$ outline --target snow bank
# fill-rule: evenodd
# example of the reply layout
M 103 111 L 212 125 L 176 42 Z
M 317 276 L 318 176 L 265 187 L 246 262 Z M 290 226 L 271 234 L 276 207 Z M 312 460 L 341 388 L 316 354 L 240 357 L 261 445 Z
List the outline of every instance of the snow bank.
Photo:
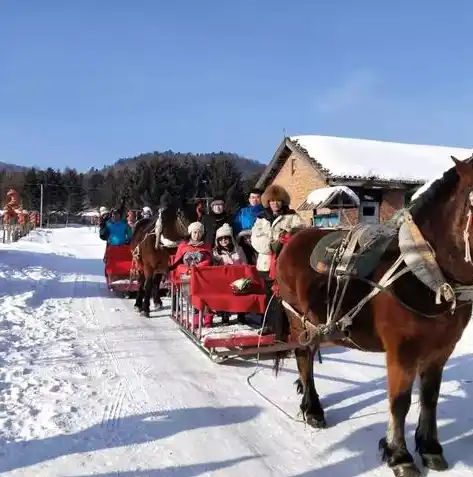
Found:
M 258 373 L 251 378 L 252 390 L 246 382 L 256 362 L 245 360 L 216 366 L 189 341 L 168 316 L 170 300 L 164 299 L 165 308 L 145 319 L 133 312 L 133 301 L 120 299 L 107 291 L 103 276 L 103 242 L 88 228 L 37 231 L 14 244 L 0 247 L 0 476 L 5 477 L 183 477 L 206 476 L 224 477 L 259 476 L 290 477 L 391 477 L 393 472 L 380 462 L 376 449 L 379 438 L 385 435 L 387 420 L 385 356 L 381 354 L 336 348 L 322 351 L 324 363 L 316 366 L 316 384 L 330 427 L 317 432 L 296 421 L 300 401 L 293 384 L 298 375 L 295 360 L 288 360 L 276 380 L 271 369 L 272 361 L 261 360 Z M 469 328 L 447 364 L 439 400 L 439 435 L 452 468 L 442 474 L 446 477 L 470 476 L 473 466 L 471 447 L 471 402 L 473 391 L 471 376 L 473 332 Z M 418 394 L 415 390 L 407 424 L 408 446 L 414 452 L 412 437 L 418 415 Z

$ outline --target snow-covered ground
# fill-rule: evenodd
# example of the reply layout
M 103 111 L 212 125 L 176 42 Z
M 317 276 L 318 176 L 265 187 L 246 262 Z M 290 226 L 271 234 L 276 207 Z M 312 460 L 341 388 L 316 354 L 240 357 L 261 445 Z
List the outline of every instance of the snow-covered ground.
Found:
M 169 308 L 153 314 L 151 320 L 137 316 L 132 310 L 132 302 L 115 297 L 107 291 L 103 277 L 103 244 L 91 228 L 70 228 L 35 232 L 16 244 L 0 246 L 0 475 L 11 477 L 113 477 L 269 476 L 310 477 L 392 476 L 392 472 L 379 463 L 377 444 L 385 429 L 387 404 L 383 356 L 339 349 L 325 351 L 323 365 L 317 365 L 317 382 L 330 427 L 319 432 L 303 426 L 264 400 L 246 383 L 255 363 L 238 361 L 216 366 L 179 331 L 167 315 Z M 439 412 L 440 436 L 452 468 L 444 476 L 464 476 L 472 474 L 473 464 L 473 332 L 470 326 L 448 365 L 443 382 Z M 271 362 L 263 362 L 251 384 L 295 418 L 300 404 L 293 385 L 297 375 L 294 361 L 289 361 L 277 380 L 271 372 Z M 418 411 L 417 394 L 409 416 L 409 446 L 413 451 L 413 432 Z

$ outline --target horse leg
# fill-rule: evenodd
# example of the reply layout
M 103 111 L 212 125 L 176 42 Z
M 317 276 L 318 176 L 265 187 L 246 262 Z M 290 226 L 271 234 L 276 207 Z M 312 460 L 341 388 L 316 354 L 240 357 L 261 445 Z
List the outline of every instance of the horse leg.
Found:
M 388 349 L 387 356 L 388 390 L 389 402 L 389 419 L 387 436 L 381 439 L 379 443 L 379 449 L 382 453 L 382 459 L 393 470 L 395 477 L 420 477 L 421 473 L 415 464 L 412 456 L 408 451 L 405 439 L 405 420 L 411 404 L 412 387 L 416 374 L 416 367 L 414 363 L 407 363 L 399 356 L 392 356 Z
M 316 349 L 312 347 L 300 348 L 295 350 L 296 359 L 300 377 L 296 382 L 297 392 L 303 395 L 300 407 L 301 411 L 306 422 L 311 426 L 317 428 L 322 428 L 326 427 L 326 423 L 323 409 L 320 402 L 319 397 L 314 384 L 313 368 L 314 357 Z
M 153 295 L 153 302 L 156 310 L 158 310 L 163 308 L 163 304 L 160 295 L 160 286 L 162 279 L 163 274 L 155 274 L 153 278 L 153 287 L 152 291 Z
M 442 378 L 442 374 L 444 363 L 430 363 L 426 368 L 420 371 L 420 400 L 421 408 L 417 427 L 415 435 L 416 447 L 416 451 L 420 454 L 424 466 L 430 469 L 438 471 L 442 471 L 448 469 L 448 464 L 443 455 L 443 450 L 438 440 L 437 427 L 437 406 Z
M 153 289 L 154 277 L 152 270 L 147 270 L 145 271 L 144 294 L 141 315 L 150 318 L 150 305 L 151 297 Z
M 138 282 L 139 286 L 135 302 L 134 307 L 136 311 L 141 312 L 142 308 L 144 293 L 144 287 L 145 279 L 144 274 L 141 270 L 138 275 Z

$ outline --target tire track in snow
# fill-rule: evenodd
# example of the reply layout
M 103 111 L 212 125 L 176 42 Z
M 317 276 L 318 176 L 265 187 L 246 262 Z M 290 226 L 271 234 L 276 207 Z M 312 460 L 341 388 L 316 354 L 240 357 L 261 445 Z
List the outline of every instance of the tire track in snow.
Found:
M 107 404 L 105 407 L 102 419 L 101 427 L 111 431 L 120 427 L 120 424 L 123 413 L 123 405 L 125 397 L 127 392 L 126 387 L 122 379 L 118 384 L 111 401 L 111 403 Z
M 87 308 L 90 315 L 88 320 L 93 320 L 99 331 L 99 338 L 108 359 L 112 363 L 116 373 L 122 380 L 125 385 L 127 394 L 133 406 L 139 409 L 139 400 L 136 395 L 134 389 L 139 388 L 142 395 L 142 401 L 149 402 L 150 398 L 143 384 L 142 376 L 148 369 L 138 371 L 131 365 L 127 359 L 120 359 L 109 344 L 107 337 L 98 317 L 102 314 L 106 314 L 110 313 L 110 309 L 105 306 L 104 301 L 107 297 L 98 297 L 96 298 L 87 298 Z M 95 293 L 98 288 L 102 288 L 100 283 L 93 283 Z M 130 376 L 134 377 L 136 382 L 132 383 Z M 87 295 L 94 296 L 94 292 Z

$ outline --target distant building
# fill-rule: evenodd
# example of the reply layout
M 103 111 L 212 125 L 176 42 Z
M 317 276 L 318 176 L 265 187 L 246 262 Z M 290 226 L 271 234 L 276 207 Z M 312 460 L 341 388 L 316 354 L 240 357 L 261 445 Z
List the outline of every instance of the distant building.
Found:
M 453 147 L 405 144 L 359 139 L 306 135 L 286 137 L 280 145 L 258 181 L 257 187 L 264 188 L 271 184 L 277 184 L 286 188 L 291 196 L 291 208 L 299 209 L 301 214 L 308 223 L 313 222 L 315 215 L 320 220 L 333 224 L 339 220 L 338 214 L 329 209 L 313 211 L 304 207 L 304 203 L 311 192 L 324 187 L 340 185 L 351 188 L 359 197 L 359 206 L 348 211 L 347 218 L 351 223 L 362 222 L 378 223 L 390 218 L 394 212 L 407 204 L 415 191 L 421 186 L 434 178 L 439 177 L 453 165 L 450 155 L 462 160 L 471 157 L 473 150 Z

